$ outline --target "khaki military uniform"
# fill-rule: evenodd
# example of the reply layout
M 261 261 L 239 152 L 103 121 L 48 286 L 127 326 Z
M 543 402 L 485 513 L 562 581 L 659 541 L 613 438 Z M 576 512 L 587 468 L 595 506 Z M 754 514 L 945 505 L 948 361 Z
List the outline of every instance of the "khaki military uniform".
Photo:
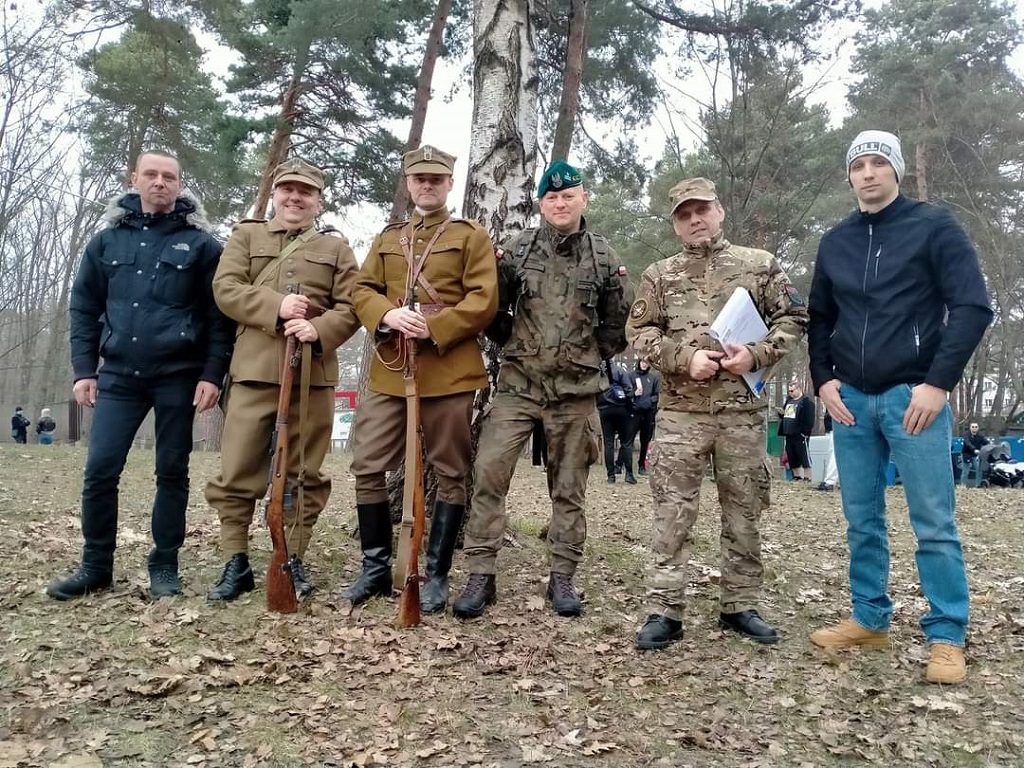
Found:
M 334 391 L 338 381 L 337 348 L 359 328 L 350 297 L 358 266 L 345 238 L 309 228 L 301 232 L 290 230 L 277 221 L 248 221 L 236 225 L 222 255 L 212 286 L 219 309 L 238 323 L 223 437 L 221 473 L 206 487 L 206 498 L 221 517 L 221 548 L 227 557 L 248 550 L 248 533 L 256 501 L 266 493 L 270 460 L 270 441 L 273 434 L 286 342 L 278 312 L 286 294 L 298 290 L 326 312 L 311 321 L 320 336 L 317 342 L 303 346 L 308 362 L 308 402 L 305 415 L 301 406 L 301 373 L 297 370 L 292 394 L 289 423 L 289 473 L 303 476 L 298 514 L 285 519 L 288 552 L 303 558 L 312 528 L 329 497 L 331 484 L 319 471 L 330 444 L 334 415 Z M 301 244 L 281 260 L 279 255 L 297 238 Z
M 409 268 L 402 241 L 405 237 L 418 264 L 425 256 L 414 299 L 430 330 L 430 339 L 418 343 L 417 372 L 426 455 L 438 478 L 438 499 L 455 504 L 465 504 L 465 481 L 471 458 L 470 422 L 475 391 L 486 384 L 487 376 L 477 336 L 491 322 L 497 307 L 497 281 L 493 246 L 484 228 L 474 221 L 451 218 L 446 209 L 424 216 L 416 212 L 409 221 L 391 225 L 376 237 L 354 284 L 353 301 L 360 321 L 377 340 L 377 352 L 371 364 L 368 393 L 357 409 L 351 470 L 356 480 L 356 494 L 359 505 L 387 501 L 385 473 L 398 467 L 404 454 L 405 412 L 404 362 L 397 334 L 382 331 L 383 315 L 407 300 Z
M 548 538 L 552 571 L 572 575 L 582 557 L 586 534 L 584 504 L 589 468 L 598 457 L 596 396 L 603 388 L 601 362 L 626 348 L 624 330 L 633 292 L 624 268 L 605 240 L 584 230 L 565 236 L 545 222 L 539 229 L 525 231 L 498 250 L 500 291 L 515 305 L 511 339 L 506 343 L 495 396 L 484 418 L 474 470 L 475 482 L 471 516 L 467 528 L 464 548 L 471 573 L 493 574 L 506 523 L 505 500 L 520 452 L 531 433 L 534 419 L 542 420 L 548 445 L 548 474 L 553 513 Z
M 765 340 L 749 346 L 757 369 L 771 366 L 799 344 L 808 320 L 806 307 L 771 253 L 732 245 L 719 234 L 708 245 L 686 246 L 682 252 L 645 269 L 626 331 L 639 356 L 663 374 L 656 425 L 659 437 L 649 454 L 649 476 L 654 504 L 653 562 L 648 573 L 649 612 L 681 620 L 692 527 L 697 518 L 700 484 L 709 459 L 713 460 L 722 513 L 721 609 L 724 614 L 756 609 L 763 579 L 759 527 L 760 514 L 770 500 L 770 469 L 765 460 L 765 402 L 751 394 L 742 378 L 721 370 L 709 381 L 692 380 L 688 368 L 696 349 L 722 350 L 706 331 L 737 287 L 747 289 L 770 330 Z

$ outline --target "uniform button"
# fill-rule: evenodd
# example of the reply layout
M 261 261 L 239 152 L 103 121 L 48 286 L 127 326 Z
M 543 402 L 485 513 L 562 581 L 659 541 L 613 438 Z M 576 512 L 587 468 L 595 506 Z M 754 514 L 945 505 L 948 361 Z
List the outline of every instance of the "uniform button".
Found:
M 141 275 L 143 272 L 143 270 L 142 269 L 138 269 L 136 273 Z
M 141 247 L 145 247 L 146 246 L 146 242 L 141 242 L 140 245 Z
M 286 276 L 289 277 L 289 278 L 294 276 L 294 272 L 292 271 L 290 271 L 286 273 Z
M 187 334 L 183 331 L 182 331 L 178 334 L 183 337 Z
M 136 342 L 138 340 L 137 337 L 133 336 L 131 339 L 132 342 Z
M 177 265 L 177 269 L 180 270 L 182 270 L 184 268 L 183 265 Z
M 138 302 L 133 302 L 132 306 L 134 307 L 132 308 L 136 308 L 139 306 Z
M 139 375 L 140 377 L 140 372 L 137 370 L 134 371 L 134 376 L 138 377 Z
M 117 265 L 119 262 L 116 260 L 114 260 L 110 263 L 113 265 Z

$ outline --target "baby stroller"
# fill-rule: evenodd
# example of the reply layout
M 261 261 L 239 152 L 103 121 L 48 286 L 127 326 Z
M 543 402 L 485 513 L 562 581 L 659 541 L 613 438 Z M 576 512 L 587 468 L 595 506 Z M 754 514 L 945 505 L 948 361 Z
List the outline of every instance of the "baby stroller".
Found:
M 1024 464 L 1013 461 L 1011 457 L 1010 446 L 1005 442 L 988 444 L 982 447 L 979 452 L 979 461 L 981 477 L 979 484 L 983 487 L 991 486 L 1002 487 L 1020 487 L 1024 482 Z

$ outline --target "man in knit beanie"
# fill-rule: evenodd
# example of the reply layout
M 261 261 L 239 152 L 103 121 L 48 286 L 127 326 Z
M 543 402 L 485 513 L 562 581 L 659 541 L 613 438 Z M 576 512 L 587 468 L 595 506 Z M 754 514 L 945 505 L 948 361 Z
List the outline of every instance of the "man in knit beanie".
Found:
M 919 622 L 930 648 L 926 681 L 956 685 L 967 678 L 964 653 L 969 605 L 964 559 L 955 521 L 955 499 L 949 451 L 952 419 L 948 399 L 992 317 L 977 254 L 963 229 L 947 209 L 902 196 L 898 187 L 906 169 L 899 140 L 889 132 L 870 130 L 857 135 L 846 154 L 846 173 L 859 208 L 821 238 L 810 294 L 809 358 L 814 389 L 833 419 L 833 437 L 850 553 L 851 618 L 814 632 L 810 639 L 817 646 L 830 649 L 852 647 L 888 648 L 893 606 L 888 590 L 889 546 L 885 510 L 885 485 L 889 459 L 895 461 L 904 486 L 910 520 L 918 540 L 916 559 L 920 584 L 931 608 Z

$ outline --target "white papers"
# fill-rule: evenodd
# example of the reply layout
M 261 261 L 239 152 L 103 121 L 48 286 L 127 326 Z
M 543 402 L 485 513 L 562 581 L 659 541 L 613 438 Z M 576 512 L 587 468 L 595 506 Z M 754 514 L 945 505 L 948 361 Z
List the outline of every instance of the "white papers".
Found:
M 737 287 L 709 329 L 708 334 L 723 346 L 727 343 L 744 345 L 762 341 L 768 335 L 768 329 L 754 304 L 748 291 L 741 287 Z M 752 393 L 760 397 L 771 369 L 763 368 L 746 373 L 742 376 Z

